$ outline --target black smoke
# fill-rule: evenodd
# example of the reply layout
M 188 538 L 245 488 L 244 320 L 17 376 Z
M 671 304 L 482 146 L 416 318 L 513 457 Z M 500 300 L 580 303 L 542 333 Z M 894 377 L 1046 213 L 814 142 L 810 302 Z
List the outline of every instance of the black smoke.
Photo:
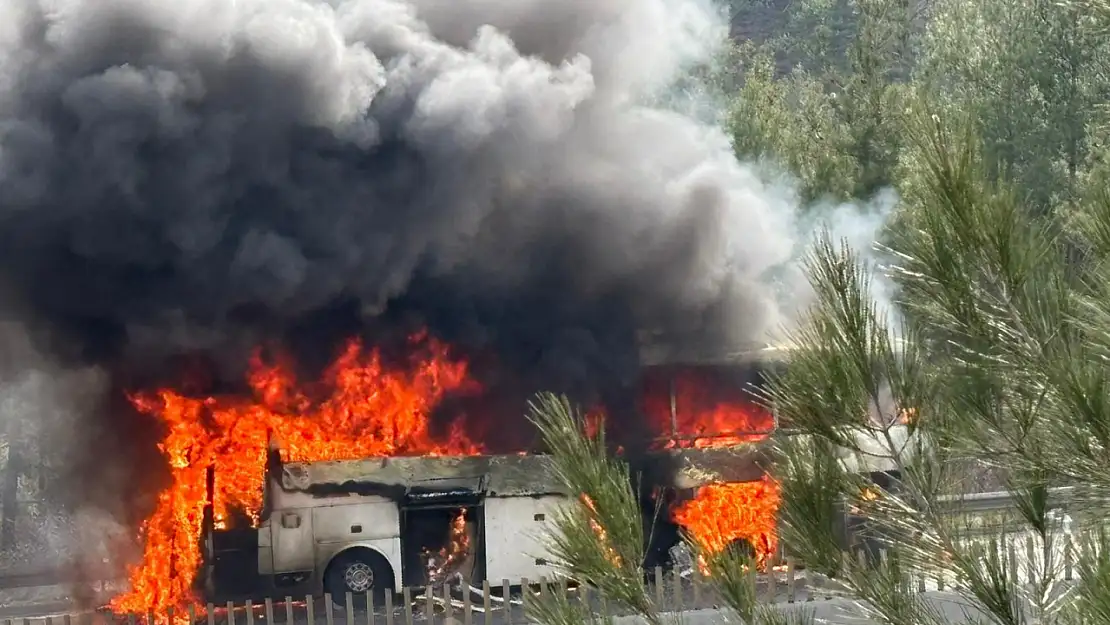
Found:
M 538 389 L 570 392 L 583 401 L 625 405 L 638 372 L 641 330 L 696 337 L 717 347 L 758 342 L 778 320 L 769 274 L 795 255 L 791 203 L 738 163 L 722 133 L 679 112 L 645 105 L 690 63 L 707 60 L 725 31 L 715 12 L 698 0 L 175 0 L 9 0 L 0 7 L 0 279 L 37 329 L 42 351 L 62 363 L 105 367 L 119 389 L 141 387 L 200 362 L 216 382 L 241 379 L 249 351 L 268 342 L 289 348 L 311 369 L 326 365 L 339 341 L 360 334 L 383 346 L 424 327 L 468 358 L 498 413 L 521 415 L 524 398 Z
M 537 389 L 569 392 L 582 404 L 605 404 L 611 416 L 634 415 L 642 330 L 723 351 L 762 342 L 797 302 L 793 283 L 774 285 L 796 258 L 800 226 L 793 196 L 737 161 L 722 131 L 683 114 L 671 86 L 689 65 L 710 59 L 728 28 L 705 0 L 5 0 L 0 3 L 0 424 L 6 433 L 36 431 L 64 476 L 60 507 L 87 535 L 41 541 L 55 550 L 67 545 L 94 564 L 127 544 L 168 476 L 156 445 L 162 425 L 131 410 L 126 393 L 169 382 L 188 394 L 240 389 L 248 356 L 260 344 L 292 351 L 308 376 L 329 364 L 340 342 L 359 335 L 388 354 L 424 328 L 467 359 L 484 392 L 448 398 L 440 410 L 477 418 L 487 446 L 519 448 L 524 402 Z M 661 94 L 676 107 L 654 106 Z
M 635 365 L 636 329 L 695 331 L 716 341 L 743 342 L 759 338 L 774 319 L 764 274 L 791 254 L 788 209 L 733 160 L 727 145 L 713 130 L 672 112 L 637 105 L 712 41 L 714 16 L 691 0 L 599 0 L 553 3 L 536 0 L 248 0 L 232 3 L 221 0 L 13 0 L 0 12 L 0 269 L 35 319 L 52 329 L 50 350 L 65 358 L 120 364 L 145 372 L 182 353 L 205 352 L 232 369 L 256 343 L 313 329 L 314 324 L 358 330 L 421 325 L 466 350 L 495 355 L 502 365 L 557 386 L 593 385 L 598 379 L 623 379 Z

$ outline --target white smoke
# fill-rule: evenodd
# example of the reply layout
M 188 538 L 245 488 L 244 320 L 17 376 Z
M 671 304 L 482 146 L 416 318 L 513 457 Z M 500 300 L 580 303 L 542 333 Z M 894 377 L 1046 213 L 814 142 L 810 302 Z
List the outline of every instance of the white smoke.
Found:
M 29 339 L 33 329 L 25 323 L 9 319 L 0 323 L 0 481 L 6 484 L 14 465 L 21 465 L 15 476 L 15 509 L 14 543 L 0 545 L 0 568 L 52 567 L 81 553 L 89 543 L 74 533 L 74 516 L 96 514 L 92 510 L 64 507 L 45 490 L 57 485 L 58 475 L 71 458 L 84 453 L 86 428 L 91 413 L 98 410 L 107 388 L 107 377 L 96 367 L 73 369 L 56 365 L 49 356 L 38 351 Z M 17 455 L 22 462 L 12 462 Z

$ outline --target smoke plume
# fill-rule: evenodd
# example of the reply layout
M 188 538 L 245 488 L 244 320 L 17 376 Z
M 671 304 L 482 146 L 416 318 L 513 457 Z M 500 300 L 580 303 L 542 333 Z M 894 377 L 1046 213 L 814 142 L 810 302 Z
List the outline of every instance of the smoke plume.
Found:
M 765 274 L 794 256 L 793 208 L 736 161 L 723 134 L 672 112 L 638 106 L 685 66 L 710 54 L 724 31 L 714 13 L 690 0 L 464 0 L 180 0 L 14 0 L 0 12 L 0 266 L 35 314 L 55 328 L 55 349 L 70 357 L 148 364 L 182 352 L 211 351 L 230 356 L 328 311 L 342 309 L 361 324 L 406 313 L 453 339 L 493 346 L 502 356 L 586 362 L 607 352 L 605 341 L 627 341 L 628 327 L 691 331 L 738 343 L 760 339 L 779 320 Z
M 709 59 L 728 31 L 720 15 L 698 0 L 7 0 L 0 4 L 0 279 L 37 329 L 38 349 L 61 367 L 95 366 L 110 372 L 117 388 L 159 370 L 179 356 L 203 354 L 225 379 L 239 379 L 249 349 L 270 339 L 325 359 L 337 339 L 360 333 L 379 339 L 423 327 L 473 358 L 485 387 L 593 393 L 628 385 L 638 366 L 638 330 L 694 337 L 707 344 L 744 346 L 766 340 L 797 304 L 798 292 L 774 283 L 805 243 L 792 195 L 737 161 L 722 131 L 674 111 L 647 105 L 689 65 Z M 134 424 L 124 424 L 106 449 L 120 455 Z

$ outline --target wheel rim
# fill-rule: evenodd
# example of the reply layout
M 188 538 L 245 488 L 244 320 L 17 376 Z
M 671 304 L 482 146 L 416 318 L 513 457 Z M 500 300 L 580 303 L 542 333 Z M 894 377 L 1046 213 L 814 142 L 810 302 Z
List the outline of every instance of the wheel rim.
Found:
M 371 568 L 366 563 L 360 562 L 355 562 L 346 569 L 344 577 L 347 588 L 353 592 L 365 592 L 373 588 L 374 574 Z

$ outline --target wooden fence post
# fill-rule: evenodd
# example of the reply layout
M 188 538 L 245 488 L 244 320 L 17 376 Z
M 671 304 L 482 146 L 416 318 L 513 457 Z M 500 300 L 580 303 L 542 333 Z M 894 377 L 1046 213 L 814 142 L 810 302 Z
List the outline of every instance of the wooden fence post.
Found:
M 654 591 L 657 609 L 662 611 L 664 604 L 663 570 L 661 566 L 656 566 L 654 570 Z
M 405 587 L 402 592 L 403 604 L 403 609 L 406 625 L 413 625 L 414 618 L 411 591 L 409 587 Z
M 1036 551 L 1033 539 L 1031 536 L 1026 538 L 1026 558 L 1027 580 L 1029 584 L 1034 584 L 1038 582 L 1037 577 L 1037 568 L 1035 564 Z
M 469 584 L 469 580 L 464 580 L 463 585 L 463 601 L 464 625 L 472 625 L 473 622 L 471 590 Z
M 680 613 L 684 610 L 684 595 L 682 581 L 682 577 L 676 569 L 672 573 L 673 591 L 676 610 Z
M 776 572 L 773 565 L 768 565 L 768 573 L 766 576 L 767 582 L 767 586 L 764 599 L 770 603 L 775 603 L 777 599 L 777 587 Z
M 788 558 L 786 562 L 787 570 L 787 603 L 793 603 L 796 601 L 796 565 L 793 558 Z

